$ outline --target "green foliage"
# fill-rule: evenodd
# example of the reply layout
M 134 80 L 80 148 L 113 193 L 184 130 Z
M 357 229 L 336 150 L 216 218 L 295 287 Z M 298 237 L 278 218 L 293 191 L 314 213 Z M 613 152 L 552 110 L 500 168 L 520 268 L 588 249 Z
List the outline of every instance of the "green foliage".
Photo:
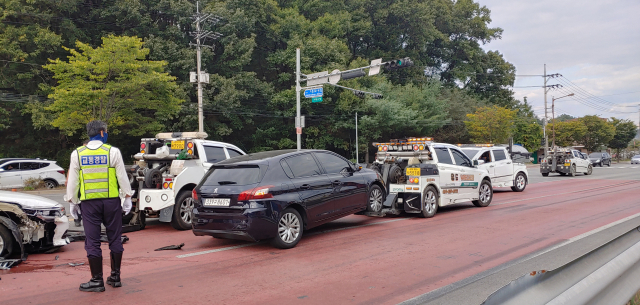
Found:
M 492 106 L 480 107 L 475 113 L 466 115 L 468 119 L 465 123 L 469 131 L 472 141 L 479 143 L 503 143 L 507 142 L 512 133 L 512 129 L 514 125 L 514 120 L 517 114 L 516 110 L 512 110 L 494 105 Z
M 163 130 L 163 122 L 172 117 L 179 109 L 180 99 L 175 96 L 180 94 L 173 77 L 164 72 L 165 61 L 146 61 L 149 50 L 142 47 L 142 40 L 135 37 L 126 37 L 108 36 L 103 39 L 103 44 L 97 49 L 80 42 L 75 43 L 80 51 L 64 48 L 70 52 L 69 63 L 58 59 L 43 67 L 53 73 L 57 83 L 49 97 L 55 101 L 44 109 L 53 113 L 54 117 L 50 124 L 70 136 L 83 129 L 87 122 L 96 119 L 106 121 L 112 134 L 116 134 L 126 130 L 129 135 L 139 136 Z
M 615 127 L 612 123 L 607 121 L 607 120 L 594 115 L 581 117 L 579 120 L 586 128 L 586 132 L 579 142 L 584 145 L 589 152 L 597 151 L 601 146 L 607 145 L 613 138 L 615 134 Z
M 611 122 L 615 129 L 615 133 L 612 139 L 609 141 L 608 146 L 609 147 L 616 150 L 619 160 L 620 153 L 622 150 L 628 147 L 630 142 L 634 139 L 637 133 L 638 129 L 633 121 L 621 119 L 611 118 Z
M 550 141 L 549 146 L 552 147 L 554 139 L 553 135 L 555 132 L 555 145 L 562 147 L 572 146 L 579 143 L 584 137 L 588 131 L 587 127 L 579 120 L 572 120 L 574 121 L 559 122 L 551 123 L 547 125 L 547 129 L 549 140 Z

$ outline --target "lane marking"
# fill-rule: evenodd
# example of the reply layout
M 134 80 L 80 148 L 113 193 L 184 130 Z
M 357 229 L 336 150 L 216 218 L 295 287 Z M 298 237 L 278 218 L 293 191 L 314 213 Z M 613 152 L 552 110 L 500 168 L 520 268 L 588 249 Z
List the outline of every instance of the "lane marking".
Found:
M 246 244 L 215 249 L 197 252 L 180 255 L 176 256 L 178 258 L 185 258 L 200 255 L 225 251 L 252 246 L 263 244 L 266 242 L 257 242 Z M 309 234 L 303 234 L 303 237 L 308 236 L 312 236 L 327 233 L 357 228 L 371 226 L 386 223 L 409 219 L 408 217 L 404 218 L 401 218 L 371 223 L 362 225 L 326 230 L 317 232 L 313 232 Z
M 615 187 L 620 187 L 630 185 L 632 185 L 639 182 L 637 181 L 628 181 L 628 182 L 603 186 L 592 188 L 582 189 L 574 191 L 562 193 L 556 193 L 549 195 L 542 196 L 522 199 L 518 200 L 509 201 L 501 203 L 497 203 L 493 204 L 493 206 L 500 205 L 517 202 L 525 201 L 550 197 L 556 197 L 560 195 L 572 194 L 573 193 L 578 193 L 586 191 L 595 191 L 608 188 Z M 576 178 L 571 178 L 574 179 Z

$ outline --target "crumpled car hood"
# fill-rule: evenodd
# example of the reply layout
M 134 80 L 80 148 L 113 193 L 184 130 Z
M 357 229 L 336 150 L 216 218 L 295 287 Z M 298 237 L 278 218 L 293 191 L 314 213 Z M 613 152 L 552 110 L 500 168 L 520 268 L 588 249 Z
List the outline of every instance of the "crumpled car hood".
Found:
M 30 209 L 43 209 L 60 208 L 63 206 L 61 204 L 53 200 L 43 197 L 24 193 L 4 191 L 0 191 L 0 200 L 20 204 L 23 208 Z

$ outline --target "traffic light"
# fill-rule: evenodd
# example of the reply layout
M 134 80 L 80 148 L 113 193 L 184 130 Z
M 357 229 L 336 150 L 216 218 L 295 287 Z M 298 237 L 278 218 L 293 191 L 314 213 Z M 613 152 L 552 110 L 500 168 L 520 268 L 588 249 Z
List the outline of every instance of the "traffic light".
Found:
M 393 60 L 386 63 L 385 64 L 385 69 L 389 71 L 398 69 L 403 68 L 409 67 L 414 65 L 413 61 L 408 57 L 406 57 L 402 59 Z
M 373 94 L 372 98 L 377 99 L 382 99 L 383 97 L 383 95 L 379 94 Z
M 354 90 L 353 93 L 358 97 L 364 99 L 366 94 L 365 92 L 357 90 Z

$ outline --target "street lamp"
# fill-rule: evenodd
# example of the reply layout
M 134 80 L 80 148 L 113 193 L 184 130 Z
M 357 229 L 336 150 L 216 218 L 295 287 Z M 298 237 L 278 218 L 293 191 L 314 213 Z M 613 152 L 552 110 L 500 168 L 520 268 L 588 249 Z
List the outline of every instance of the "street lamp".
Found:
M 559 99 L 571 96 L 574 96 L 574 93 L 573 93 L 568 94 L 568 95 L 557 98 L 552 97 L 552 113 L 553 131 L 553 137 L 552 148 L 555 148 L 555 121 L 554 106 L 554 102 Z

